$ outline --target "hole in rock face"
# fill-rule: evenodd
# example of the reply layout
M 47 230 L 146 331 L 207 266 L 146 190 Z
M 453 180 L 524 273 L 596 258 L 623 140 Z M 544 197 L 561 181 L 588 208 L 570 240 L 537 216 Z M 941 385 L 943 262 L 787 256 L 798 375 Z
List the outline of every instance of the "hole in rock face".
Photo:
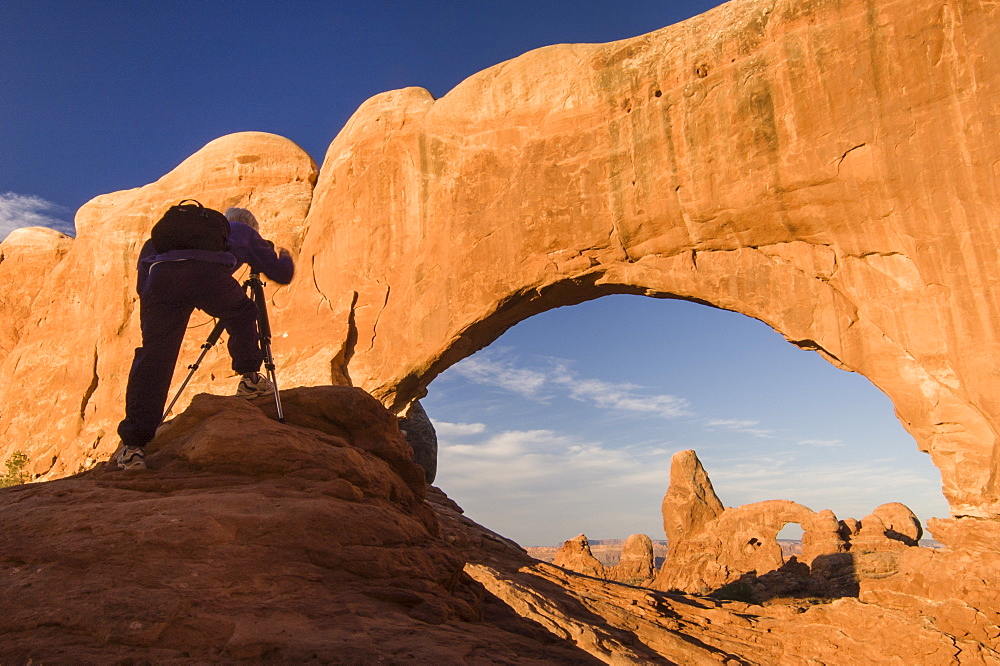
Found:
M 861 518 L 886 501 L 906 503 L 921 519 L 948 515 L 937 470 L 897 420 L 890 400 L 862 376 L 837 369 L 815 353 L 796 348 L 765 324 L 742 315 L 684 301 L 617 295 L 547 311 L 519 323 L 486 348 L 447 369 L 431 384 L 422 404 L 435 425 L 439 442 L 437 485 L 459 503 L 471 518 L 525 546 L 556 546 L 582 532 L 592 540 L 622 539 L 636 532 L 664 540 L 660 505 L 669 483 L 671 455 L 686 448 L 696 451 L 725 507 L 773 499 L 788 499 L 818 511 L 831 508 L 838 518 Z M 799 538 L 801 527 L 790 523 L 780 538 Z

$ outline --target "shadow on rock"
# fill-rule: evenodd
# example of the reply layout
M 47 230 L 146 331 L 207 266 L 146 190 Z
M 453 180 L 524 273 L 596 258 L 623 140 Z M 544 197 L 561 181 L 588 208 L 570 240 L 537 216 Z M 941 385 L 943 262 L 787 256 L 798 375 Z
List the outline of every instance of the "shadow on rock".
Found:
M 779 568 L 759 575 L 755 572 L 748 572 L 710 592 L 709 596 L 721 600 L 727 600 L 758 604 L 778 599 L 807 599 L 827 601 L 848 597 L 858 597 L 859 591 L 853 559 L 847 552 L 816 556 L 811 567 L 792 556 Z
M 527 622 L 506 620 L 503 628 L 483 621 L 483 591 L 463 571 L 464 559 L 441 538 L 439 520 L 427 502 L 423 471 L 415 464 L 393 416 L 363 390 L 345 387 L 316 387 L 283 392 L 287 423 L 270 419 L 265 398 L 251 404 L 238 398 L 198 394 L 185 412 L 163 426 L 148 449 L 148 471 L 123 471 L 106 463 L 75 477 L 0 492 L 0 527 L 6 542 L 0 554 L 1 662 L 106 662 L 129 658 L 160 663 L 193 659 L 200 661 L 269 660 L 291 663 L 460 662 L 480 649 L 510 663 L 566 661 L 590 659 L 570 642 L 532 638 L 537 629 Z

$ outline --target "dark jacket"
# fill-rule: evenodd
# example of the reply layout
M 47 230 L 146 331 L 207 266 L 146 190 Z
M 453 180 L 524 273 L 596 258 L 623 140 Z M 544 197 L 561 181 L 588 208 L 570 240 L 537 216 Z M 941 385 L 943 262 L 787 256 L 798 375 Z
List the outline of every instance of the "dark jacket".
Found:
M 219 252 L 203 250 L 176 250 L 158 254 L 151 240 L 147 240 L 141 249 L 138 264 L 137 292 L 141 295 L 151 268 L 157 263 L 167 261 L 201 261 L 226 265 L 233 272 L 244 264 L 249 265 L 252 272 L 264 274 L 269 279 L 279 284 L 289 284 L 294 276 L 294 264 L 291 257 L 277 255 L 271 242 L 263 239 L 257 231 L 241 222 L 231 221 L 228 242 L 228 251 Z

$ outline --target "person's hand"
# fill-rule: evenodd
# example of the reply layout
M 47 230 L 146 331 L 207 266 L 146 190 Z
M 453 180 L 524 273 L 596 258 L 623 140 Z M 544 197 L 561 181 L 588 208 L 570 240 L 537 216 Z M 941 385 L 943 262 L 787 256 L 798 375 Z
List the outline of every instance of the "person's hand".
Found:
M 279 259 L 287 258 L 291 258 L 291 252 L 286 248 L 282 247 L 278 247 L 278 255 Z

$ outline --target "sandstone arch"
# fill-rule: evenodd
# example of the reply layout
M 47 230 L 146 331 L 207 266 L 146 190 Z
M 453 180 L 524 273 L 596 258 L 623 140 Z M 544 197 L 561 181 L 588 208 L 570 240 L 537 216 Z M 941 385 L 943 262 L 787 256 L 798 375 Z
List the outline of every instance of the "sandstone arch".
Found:
M 829 509 L 816 512 L 796 502 L 785 500 L 768 500 L 735 507 L 723 507 L 703 466 L 693 449 L 675 453 L 671 460 L 670 483 L 662 504 L 663 523 L 669 544 L 668 554 L 655 579 L 654 586 L 661 590 L 679 589 L 694 593 L 706 593 L 733 582 L 748 573 L 765 574 L 779 569 L 787 563 L 776 538 L 784 526 L 794 522 L 803 528 L 802 553 L 798 560 L 806 566 L 806 574 L 817 559 L 846 552 L 848 547 L 840 532 L 841 524 Z
M 642 37 L 604 45 L 562 45 L 540 49 L 472 76 L 438 101 L 415 87 L 383 94 L 366 101 L 335 140 L 318 175 L 309 157 L 279 137 L 257 134 L 219 139 L 152 186 L 97 198 L 79 211 L 77 238 L 58 265 L 44 269 L 49 288 L 32 302 L 32 329 L 24 328 L 0 371 L 0 429 L 10 451 L 26 441 L 47 461 L 36 473 L 67 474 L 87 457 L 109 452 L 136 322 L 128 268 L 155 212 L 201 188 L 209 205 L 249 204 L 266 210 L 265 221 L 298 251 L 299 278 L 290 289 L 272 292 L 275 326 L 288 333 L 275 348 L 292 385 L 352 381 L 399 411 L 420 395 L 435 375 L 534 312 L 611 293 L 637 293 L 699 301 L 759 318 L 801 347 L 814 349 L 841 368 L 862 373 L 890 396 L 904 425 L 941 470 L 945 494 L 955 515 L 1000 517 L 998 279 L 1000 79 L 997 5 L 960 0 L 899 2 L 866 0 L 732 0 L 709 13 Z
M 624 42 L 602 45 L 563 45 L 541 49 L 477 74 L 437 101 L 420 88 L 393 91 L 367 101 L 331 145 L 318 180 L 303 248 L 318 276 L 315 293 L 298 292 L 300 308 L 349 301 L 352 326 L 344 347 L 346 374 L 397 410 L 418 396 L 439 371 L 488 343 L 514 322 L 543 309 L 623 291 L 700 301 L 758 318 L 801 347 L 814 349 L 841 368 L 862 373 L 889 395 L 903 424 L 942 471 L 945 494 L 957 515 L 996 516 L 1000 511 L 996 425 L 1000 411 L 996 300 L 998 205 L 998 74 L 986 64 L 1000 57 L 995 6 L 960 2 L 877 3 L 866 0 L 734 0 L 691 21 Z

